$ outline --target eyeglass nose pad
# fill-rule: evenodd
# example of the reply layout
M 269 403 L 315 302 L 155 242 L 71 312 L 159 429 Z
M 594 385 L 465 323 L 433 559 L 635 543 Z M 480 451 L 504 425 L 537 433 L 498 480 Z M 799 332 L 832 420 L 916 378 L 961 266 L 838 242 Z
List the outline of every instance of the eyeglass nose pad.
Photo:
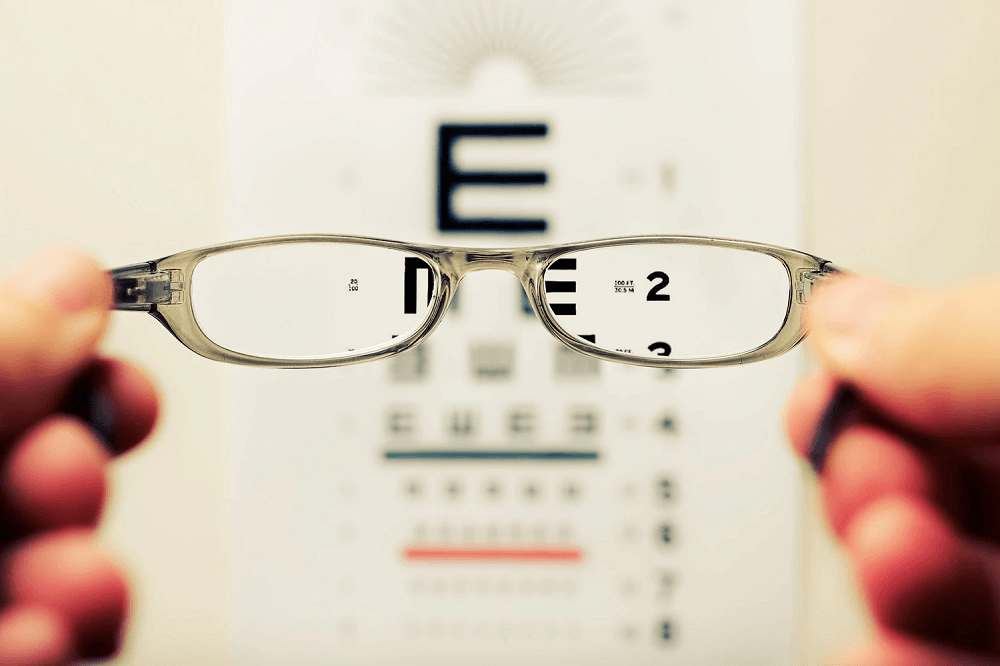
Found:
M 460 289 L 461 283 L 461 277 L 451 288 L 449 298 L 450 300 L 447 304 L 447 308 L 445 314 L 458 314 L 461 310 L 461 301 L 460 294 L 463 293 Z
M 524 315 L 531 316 L 536 316 L 535 309 L 533 304 L 523 283 L 522 283 L 519 290 L 521 298 L 521 310 Z

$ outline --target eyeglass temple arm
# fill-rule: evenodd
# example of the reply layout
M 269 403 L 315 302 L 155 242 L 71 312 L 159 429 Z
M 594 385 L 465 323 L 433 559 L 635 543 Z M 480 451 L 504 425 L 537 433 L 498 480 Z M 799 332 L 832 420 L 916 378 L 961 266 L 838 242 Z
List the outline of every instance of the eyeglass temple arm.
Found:
M 182 302 L 184 284 L 181 271 L 176 269 L 155 270 L 156 262 L 150 261 L 114 269 L 110 273 L 113 283 L 114 304 L 112 309 L 156 312 L 156 305 L 167 305 L 178 304 Z
M 834 276 L 847 273 L 846 271 L 830 262 L 823 260 L 818 269 L 803 268 L 796 271 L 796 282 L 795 287 L 796 299 L 799 304 L 805 304 L 810 299 L 813 289 L 818 285 Z

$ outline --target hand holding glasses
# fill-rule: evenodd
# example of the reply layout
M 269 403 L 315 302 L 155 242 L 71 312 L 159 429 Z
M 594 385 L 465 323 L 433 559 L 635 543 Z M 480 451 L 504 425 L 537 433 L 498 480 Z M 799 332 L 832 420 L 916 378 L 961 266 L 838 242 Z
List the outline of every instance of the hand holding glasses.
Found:
M 460 280 L 471 271 L 501 269 L 517 275 L 543 325 L 560 341 L 574 350 L 604 360 L 661 368 L 730 366 L 763 360 L 788 352 L 803 338 L 799 315 L 813 285 L 840 270 L 827 261 L 799 251 L 759 243 L 693 236 L 644 236 L 613 238 L 566 245 L 508 249 L 455 248 L 340 235 L 288 235 L 226 243 L 113 270 L 116 309 L 148 311 L 192 351 L 213 360 L 239 364 L 291 368 L 340 366 L 381 359 L 403 352 L 426 338 L 443 319 Z

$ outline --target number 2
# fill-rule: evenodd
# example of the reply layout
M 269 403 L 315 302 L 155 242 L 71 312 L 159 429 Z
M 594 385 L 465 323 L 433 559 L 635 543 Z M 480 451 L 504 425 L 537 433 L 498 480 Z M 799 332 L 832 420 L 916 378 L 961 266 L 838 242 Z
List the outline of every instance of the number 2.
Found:
M 646 301 L 670 301 L 670 294 L 660 294 L 659 292 L 669 284 L 669 278 L 667 274 L 661 271 L 656 271 L 651 273 L 647 276 L 647 280 L 655 282 L 647 294 Z

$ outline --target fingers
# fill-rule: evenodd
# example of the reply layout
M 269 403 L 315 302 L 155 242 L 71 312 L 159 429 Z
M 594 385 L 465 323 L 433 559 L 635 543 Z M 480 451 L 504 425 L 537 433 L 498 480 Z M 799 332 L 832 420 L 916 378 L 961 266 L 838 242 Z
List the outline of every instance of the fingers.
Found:
M 956 290 L 931 292 L 900 289 L 863 277 L 844 277 L 818 289 L 803 315 L 814 346 L 825 367 L 839 378 L 857 386 L 865 398 L 880 411 L 907 426 L 930 435 L 983 437 L 1000 432 L 1000 354 L 994 353 L 1000 346 L 1000 280 L 980 281 Z
M 0 614 L 0 666 L 60 666 L 69 662 L 73 654 L 72 635 L 61 614 L 45 607 L 31 606 L 24 605 L 9 609 Z
M 969 535 L 1000 543 L 1000 513 L 991 509 L 1000 505 L 1000 472 L 997 467 L 940 446 L 923 442 L 918 445 L 881 424 L 868 422 L 863 418 L 839 433 L 830 449 L 820 478 L 827 517 L 835 533 L 842 537 L 846 526 L 857 512 L 870 503 L 887 495 L 911 495 L 938 504 L 951 521 Z M 837 384 L 836 378 L 824 372 L 817 372 L 802 379 L 786 405 L 785 424 L 792 446 L 800 455 L 805 456 L 820 417 Z
M 110 279 L 97 263 L 85 256 L 66 250 L 53 250 L 39 256 L 0 283 L 0 397 L 0 441 L 9 440 L 56 407 L 62 399 L 68 383 L 93 356 L 96 344 L 105 329 L 111 300 Z
M 22 435 L 0 459 L 0 516 L 7 524 L 7 530 L 0 530 L 0 543 L 11 541 L 38 530 L 72 526 L 94 526 L 99 518 L 106 493 L 106 467 L 112 455 L 132 448 L 145 438 L 155 421 L 157 409 L 155 390 L 149 379 L 140 371 L 121 361 L 106 359 L 94 363 L 73 385 L 66 403 L 85 421 L 69 416 L 55 416 L 42 421 Z
M 4 541 L 9 541 L 37 530 L 71 526 L 94 526 L 99 518 L 106 493 L 105 468 L 110 456 L 93 432 L 79 420 L 64 416 L 50 418 L 27 432 L 13 447 L 0 468 L 0 510 L 10 526 L 10 533 Z
M 987 566 L 997 555 L 984 559 L 981 546 L 969 536 L 1000 537 L 1000 520 L 993 509 L 1000 505 L 1000 459 L 993 447 L 1000 432 L 1000 356 L 992 352 L 1000 346 L 1000 281 L 947 292 L 921 292 L 899 289 L 858 277 L 841 279 L 819 290 L 806 309 L 805 322 L 826 371 L 802 381 L 786 410 L 786 426 L 794 448 L 804 454 L 837 387 L 848 383 L 863 397 L 860 411 L 849 421 L 840 420 L 820 478 L 829 521 L 844 543 L 870 607 L 882 630 L 882 641 L 837 663 L 926 665 L 994 663 L 985 656 L 1000 649 L 997 595 Z
M 106 657 L 117 650 L 128 598 L 124 577 L 115 565 L 95 547 L 89 530 L 100 516 L 106 490 L 105 471 L 110 456 L 132 448 L 149 434 L 158 412 L 155 390 L 145 375 L 123 362 L 96 358 L 96 346 L 106 326 L 111 297 L 110 279 L 97 263 L 72 251 L 49 251 L 0 282 L 0 547 L 4 547 L 0 578 L 0 664 L 65 664 L 73 660 Z
M 920 499 L 900 496 L 890 496 L 871 504 L 859 513 L 848 527 L 844 541 L 873 615 L 883 627 L 926 640 L 984 652 L 995 649 L 1000 645 L 993 589 L 979 553 L 966 546 L 936 508 Z
M 967 486 L 956 473 L 956 461 L 938 459 L 890 432 L 863 422 L 851 426 L 837 436 L 820 479 L 825 507 L 831 525 L 845 545 L 873 614 L 886 630 L 973 650 L 995 649 L 999 645 L 993 589 L 979 552 L 970 547 L 966 535 L 959 535 L 949 517 L 966 515 L 952 492 Z M 786 410 L 786 423 L 794 447 L 803 454 L 818 417 L 836 382 L 831 376 L 820 373 L 804 378 Z
M 128 594 L 123 575 L 115 564 L 97 548 L 88 531 L 74 530 L 37 537 L 27 542 L 5 561 L 0 572 L 4 592 L 12 608 L 42 608 L 62 618 L 71 633 L 75 656 L 86 659 L 102 658 L 115 653 L 119 647 L 121 630 L 128 604 Z

